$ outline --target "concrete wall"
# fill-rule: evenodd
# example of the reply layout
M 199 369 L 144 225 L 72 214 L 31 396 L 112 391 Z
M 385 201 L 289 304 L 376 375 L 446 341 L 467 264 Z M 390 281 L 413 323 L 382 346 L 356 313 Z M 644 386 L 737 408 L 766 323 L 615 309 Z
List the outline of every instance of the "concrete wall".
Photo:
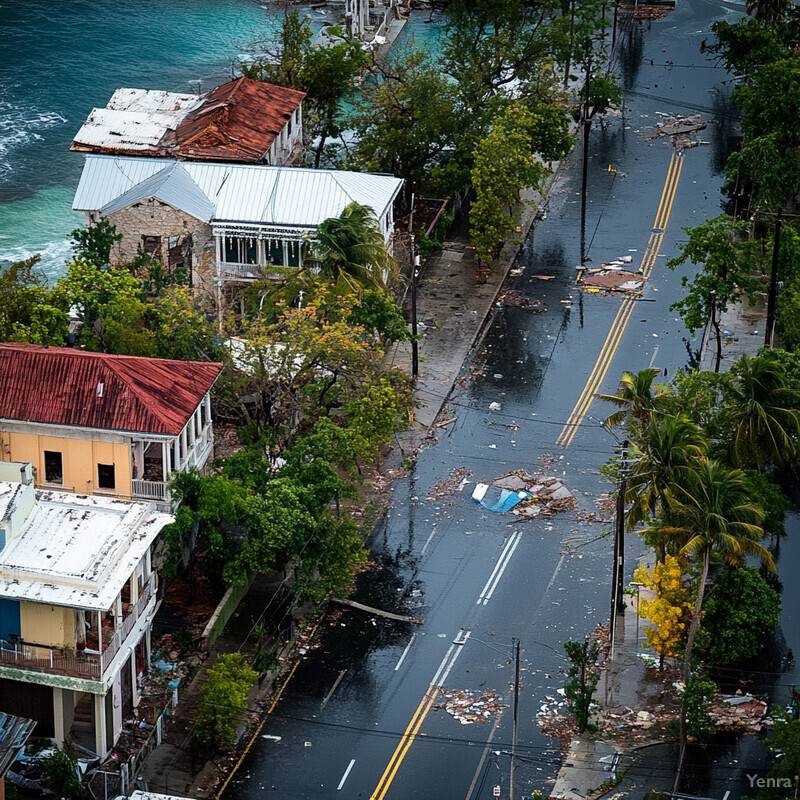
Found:
M 0 458 L 5 461 L 31 462 L 35 471 L 37 487 L 45 484 L 44 450 L 62 452 L 63 490 L 84 494 L 93 494 L 98 488 L 97 464 L 113 464 L 115 468 L 115 490 L 101 490 L 125 498 L 131 495 L 131 453 L 129 443 L 116 443 L 74 438 L 65 438 L 7 431 L 2 434 L 3 445 L 0 449 Z
M 23 641 L 34 644 L 61 647 L 66 646 L 75 647 L 75 624 L 74 611 L 70 608 L 48 605 L 40 603 L 20 602 L 20 622 L 21 634 Z
M 113 247 L 111 259 L 113 265 L 132 263 L 142 245 L 145 237 L 161 237 L 161 262 L 167 264 L 167 237 L 189 237 L 191 242 L 192 282 L 194 287 L 210 293 L 216 266 L 216 252 L 211 227 L 198 219 L 157 199 L 152 198 L 109 214 L 106 218 L 124 238 Z
M 223 632 L 227 623 L 248 591 L 256 576 L 251 576 L 243 585 L 230 587 L 226 592 L 206 626 L 203 632 L 207 647 L 210 648 Z

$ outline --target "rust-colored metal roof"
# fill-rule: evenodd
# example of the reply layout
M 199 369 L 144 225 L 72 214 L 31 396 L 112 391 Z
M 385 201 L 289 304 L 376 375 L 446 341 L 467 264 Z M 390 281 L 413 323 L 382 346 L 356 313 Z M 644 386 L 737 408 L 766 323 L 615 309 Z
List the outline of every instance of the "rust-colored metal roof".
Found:
M 240 77 L 211 91 L 201 106 L 188 114 L 169 137 L 174 136 L 176 143 L 170 154 L 181 159 L 224 161 L 256 161 L 262 158 L 293 113 L 301 104 L 306 93 L 247 78 Z
M 16 343 L 0 343 L 0 418 L 53 424 L 167 435 L 178 435 L 219 375 L 223 365 L 217 363 L 155 359 L 94 353 L 72 349 Z

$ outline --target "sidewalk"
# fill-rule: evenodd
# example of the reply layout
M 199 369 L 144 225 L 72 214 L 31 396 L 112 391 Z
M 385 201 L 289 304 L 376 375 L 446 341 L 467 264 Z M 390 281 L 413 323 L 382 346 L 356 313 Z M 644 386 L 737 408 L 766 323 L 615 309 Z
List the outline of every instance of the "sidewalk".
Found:
M 489 318 L 497 297 L 521 249 L 521 244 L 529 235 L 537 216 L 545 207 L 562 162 L 552 162 L 552 170 L 541 192 L 530 189 L 523 190 L 521 208 L 514 239 L 506 241 L 497 259 L 492 262 L 487 282 L 483 284 L 476 283 L 477 261 L 466 230 L 459 230 L 443 243 L 443 250 L 425 260 L 418 277 L 417 306 L 418 329 L 422 336 L 419 345 L 419 376 L 415 393 L 420 406 L 416 409 L 413 424 L 401 439 L 404 446 L 414 449 L 432 428 L 468 357 Z M 411 344 L 404 341 L 388 353 L 387 362 L 411 374 Z M 410 310 L 410 292 L 404 305 L 404 310 Z
M 719 328 L 722 340 L 722 356 L 718 372 L 727 372 L 744 354 L 755 356 L 764 343 L 766 312 L 766 295 L 757 295 L 755 304 L 751 305 L 746 299 L 744 303 L 731 306 L 728 310 L 720 315 Z M 716 366 L 717 350 L 716 334 L 712 326 L 707 324 L 701 348 L 700 370 L 714 371 Z

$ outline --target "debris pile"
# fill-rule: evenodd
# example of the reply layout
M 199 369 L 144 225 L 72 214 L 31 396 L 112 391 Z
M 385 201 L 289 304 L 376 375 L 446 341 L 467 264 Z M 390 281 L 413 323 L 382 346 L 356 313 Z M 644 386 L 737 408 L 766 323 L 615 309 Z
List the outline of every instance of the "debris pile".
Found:
M 632 262 L 632 256 L 623 256 L 615 260 L 605 262 L 598 268 L 589 268 L 583 265 L 576 266 L 578 273 L 577 284 L 592 292 L 606 291 L 613 292 L 620 291 L 635 294 L 640 294 L 646 279 L 641 272 L 635 272 L 625 267 Z
M 500 295 L 497 302 L 504 307 L 513 307 L 527 309 L 530 313 L 537 314 L 545 313 L 547 310 L 540 300 L 526 296 L 521 292 L 514 290 L 509 290 Z
M 577 735 L 578 733 L 578 726 L 576 721 L 573 717 L 565 716 L 554 711 L 547 711 L 549 712 L 537 714 L 537 721 L 543 734 L 556 738 L 560 741 L 562 750 L 566 750 Z
M 467 692 L 458 690 L 445 693 L 446 703 L 435 704 L 437 709 L 443 708 L 449 714 L 463 725 L 472 724 L 476 722 L 485 722 L 493 715 L 498 714 L 509 705 L 502 702 L 502 698 L 497 692 L 489 690 L 476 699 Z
M 718 695 L 718 702 L 711 707 L 710 712 L 717 730 L 737 732 L 744 729 L 748 731 L 760 731 L 763 726 L 767 712 L 767 702 L 753 695 L 747 694 L 737 694 L 735 695 Z
M 666 16 L 675 8 L 675 4 L 674 0 L 650 0 L 650 2 L 643 2 L 633 3 L 627 2 L 619 5 L 618 10 L 618 17 L 623 18 L 629 17 L 638 20 L 653 20 L 662 18 Z
M 465 486 L 472 474 L 468 469 L 461 467 L 454 470 L 448 478 L 434 485 L 429 491 L 428 495 L 430 499 L 444 499 L 461 490 Z
M 542 472 L 533 475 L 523 470 L 514 470 L 503 475 L 488 483 L 478 483 L 471 497 L 488 510 L 498 513 L 510 512 L 523 518 L 551 518 L 557 513 L 573 509 L 577 504 L 577 500 L 558 478 L 546 475 Z

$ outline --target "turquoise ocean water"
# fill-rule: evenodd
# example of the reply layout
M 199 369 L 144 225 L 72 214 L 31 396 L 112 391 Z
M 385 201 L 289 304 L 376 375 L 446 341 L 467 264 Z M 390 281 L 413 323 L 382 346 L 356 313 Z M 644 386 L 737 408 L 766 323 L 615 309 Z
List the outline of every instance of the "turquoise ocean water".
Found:
M 104 106 L 115 89 L 122 86 L 184 91 L 207 90 L 230 78 L 238 61 L 264 50 L 264 44 L 273 41 L 282 10 L 254 0 L 17 0 L 0 2 L 0 243 L 0 264 L 18 260 L 37 252 L 42 254 L 42 267 L 51 278 L 61 274 L 70 251 L 69 232 L 83 221 L 70 207 L 84 158 L 68 149 L 73 136 L 94 106 Z M 427 14 L 413 19 L 396 46 L 403 47 L 412 36 L 425 39 L 432 27 L 423 23 Z M 316 27 L 327 17 L 299 5 Z

